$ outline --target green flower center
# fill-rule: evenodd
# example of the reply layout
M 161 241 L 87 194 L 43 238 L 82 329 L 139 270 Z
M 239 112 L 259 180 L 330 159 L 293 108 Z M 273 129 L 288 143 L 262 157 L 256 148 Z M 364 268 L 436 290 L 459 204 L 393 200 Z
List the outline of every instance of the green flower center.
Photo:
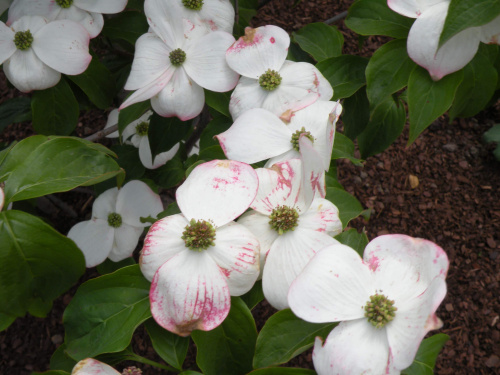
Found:
M 298 130 L 293 134 L 290 142 L 291 142 L 293 147 L 296 151 L 300 151 L 299 140 L 301 135 L 304 135 L 313 142 L 314 142 L 314 138 L 308 130 L 307 132 L 303 126 L 300 130 Z
M 135 128 L 136 134 L 140 136 L 146 136 L 148 135 L 149 123 L 147 122 L 142 122 L 138 124 L 137 124 Z
M 56 4 L 60 6 L 62 8 L 68 8 L 73 4 L 73 0 L 55 0 Z
M 185 241 L 185 246 L 192 250 L 199 251 L 205 250 L 211 246 L 215 246 L 214 242 L 216 235 L 216 231 L 213 225 L 207 221 L 201 220 L 196 221 L 192 218 L 188 226 L 186 226 L 181 238 Z
M 372 325 L 378 329 L 384 327 L 386 324 L 394 319 L 397 308 L 393 306 L 395 301 L 389 299 L 385 296 L 377 293 L 374 295 L 370 296 L 370 301 L 367 302 L 365 308 L 365 316 Z
M 18 50 L 25 50 L 29 49 L 32 45 L 33 41 L 33 37 L 29 29 L 25 31 L 21 31 L 17 32 L 16 33 L 14 37 L 14 43 Z
M 114 228 L 119 228 L 122 224 L 122 218 L 120 214 L 116 213 L 113 212 L 108 215 L 108 225 Z
M 277 231 L 279 235 L 291 230 L 293 231 L 298 224 L 299 213 L 296 209 L 286 206 L 279 206 L 273 210 L 269 217 L 270 219 L 269 223 L 272 228 Z
M 179 49 L 174 49 L 176 50 L 171 51 L 169 55 L 169 58 L 172 65 L 178 67 L 176 66 L 180 66 L 185 62 L 186 58 L 186 54 L 183 50 Z
M 281 76 L 277 73 L 279 72 L 269 69 L 266 72 L 259 77 L 259 83 L 262 88 L 266 90 L 271 91 L 277 88 L 280 84 L 282 80 Z
M 187 8 L 189 9 L 196 10 L 201 10 L 202 7 L 204 2 L 202 1 L 204 0 L 182 0 L 183 5 Z

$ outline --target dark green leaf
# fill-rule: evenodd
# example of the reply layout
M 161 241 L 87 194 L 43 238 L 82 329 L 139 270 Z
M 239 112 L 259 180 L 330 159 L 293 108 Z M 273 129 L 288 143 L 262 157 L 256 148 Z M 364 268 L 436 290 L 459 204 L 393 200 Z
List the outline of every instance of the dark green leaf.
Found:
M 111 18 L 107 19 L 101 34 L 104 36 L 115 39 L 121 39 L 126 41 L 133 45 L 135 45 L 137 39 L 148 31 L 149 26 L 143 13 L 134 11 L 124 11 Z
M 336 205 L 339 210 L 339 215 L 344 229 L 350 221 L 358 216 L 364 211 L 359 201 L 353 196 L 344 190 L 336 188 L 326 188 L 326 199 L 330 201 Z
M 114 272 L 124 267 L 125 267 L 136 264 L 134 258 L 130 257 L 117 262 L 114 262 L 108 258 L 102 263 L 97 266 L 97 271 L 102 275 L 109 274 Z
M 353 141 L 361 134 L 368 124 L 370 116 L 370 107 L 365 88 L 364 86 L 353 95 L 343 101 L 343 108 L 342 121 L 344 125 L 344 134 Z
M 312 64 L 316 64 L 313 58 L 306 52 L 300 48 L 298 44 L 292 41 L 289 46 L 287 57 L 287 61 L 288 60 L 296 62 L 307 62 Z
M 120 136 L 124 129 L 132 122 L 139 119 L 143 114 L 151 108 L 150 100 L 147 101 L 136 103 L 119 111 L 119 116 L 118 125 Z
M 29 310 L 41 302 L 49 303 L 72 286 L 85 271 L 85 263 L 83 255 L 73 242 L 36 217 L 20 211 L 11 210 L 11 211 L 0 212 L 0 312 L 8 315 L 22 316 Z
M 65 353 L 66 345 L 64 342 L 56 350 L 53 354 L 50 360 L 50 366 L 51 370 L 61 370 L 71 372 L 74 366 L 76 365 L 77 361 L 76 361 L 70 357 Z
M 435 374 L 433 370 L 435 365 L 436 359 L 444 344 L 449 340 L 449 336 L 445 334 L 436 334 L 422 341 L 415 358 L 411 366 L 402 372 L 403 375 L 430 375 Z
M 22 163 L 29 154 L 48 139 L 46 136 L 36 135 L 24 139 L 18 143 L 7 149 L 2 151 L 2 158 L 0 158 L 0 181 L 6 180 L 9 174 Z
M 201 160 L 209 161 L 214 160 L 219 160 L 226 159 L 226 157 L 222 149 L 219 145 L 215 145 L 208 147 L 200 151 L 199 158 Z
M 238 23 L 234 25 L 234 34 L 237 38 L 242 35 L 244 35 L 244 31 L 245 27 L 250 26 L 250 21 L 257 13 L 258 4 L 258 0 L 239 0 L 238 3 L 239 12 L 239 16 Z
M 210 331 L 193 331 L 191 335 L 198 349 L 196 361 L 199 367 L 205 375 L 242 375 L 247 373 L 252 370 L 252 359 L 254 354 L 257 332 L 254 320 L 250 311 L 245 303 L 240 298 L 234 297 L 231 300 L 231 309 L 228 316 L 221 325 Z
M 15 321 L 16 317 L 17 316 L 13 316 L 2 313 L 0 313 L 0 332 L 5 330 Z
M 314 344 L 315 337 L 318 336 L 325 338 L 337 323 L 333 323 L 319 324 L 306 322 L 295 316 L 289 308 L 276 313 L 268 319 L 258 336 L 253 365 L 255 369 L 284 363 L 308 349 Z
M 116 153 L 119 166 L 126 170 L 127 175 L 126 176 L 128 180 L 140 179 L 144 174 L 146 170 L 139 157 L 138 148 L 131 145 L 127 145 L 113 145 L 111 148 L 112 151 Z
M 267 368 L 255 370 L 249 373 L 248 375 L 314 375 L 317 373 L 313 370 L 298 368 L 275 367 L 271 367 Z
M 483 134 L 483 138 L 485 141 L 486 142 L 495 142 L 500 143 L 500 124 L 496 124 L 486 132 Z
M 325 177 L 326 188 L 327 187 L 336 187 L 342 189 L 343 189 L 343 187 L 338 180 L 338 177 L 337 166 L 335 162 L 331 162 L 330 169 L 326 172 Z
M 315 60 L 319 62 L 331 57 L 336 57 L 341 55 L 344 39 L 342 35 L 335 26 L 326 25 L 325 23 L 320 22 L 318 23 L 311 23 L 293 33 L 294 41 L 298 43 L 301 49 L 309 53 Z
M 332 160 L 338 159 L 342 159 L 344 158 L 349 160 L 356 165 L 362 165 L 360 160 L 354 157 L 355 148 L 354 144 L 349 138 L 344 135 L 340 133 L 336 132 L 335 137 L 334 144 L 332 152 Z
M 161 219 L 168 216 L 181 213 L 176 201 L 174 201 L 168 205 L 167 209 L 163 211 L 157 215 L 158 219 Z
M 164 118 L 155 113 L 150 118 L 148 134 L 152 155 L 154 157 L 160 153 L 168 151 L 173 147 L 187 135 L 191 128 L 191 122 L 189 121 L 183 122 L 176 117 Z
M 42 373 L 39 372 L 35 372 L 31 374 L 33 375 L 71 375 L 69 372 L 57 370 L 50 370 Z
M 15 97 L 17 98 L 12 98 L 5 101 L 0 105 L 0 132 L 2 132 L 5 127 L 13 123 L 20 122 L 29 121 L 31 118 L 31 99 L 27 97 Z
M 125 349 L 129 344 L 136 328 L 151 316 L 149 297 L 150 284 L 143 276 L 137 264 L 119 270 L 115 272 L 86 282 L 80 286 L 74 297 L 64 312 L 63 320 L 66 333 L 65 340 L 67 347 L 66 351 L 73 359 L 78 360 L 104 353 L 117 352 Z
M 258 280 L 254 285 L 250 291 L 240 297 L 246 304 L 251 311 L 258 303 L 259 303 L 265 298 L 263 292 L 262 285 L 262 281 Z
M 218 140 L 213 137 L 229 129 L 233 122 L 230 119 L 223 117 L 216 118 L 209 122 L 205 129 L 203 131 L 200 137 L 200 150 L 204 151 L 203 150 L 210 146 L 218 146 L 219 144 Z
M 207 105 L 230 119 L 231 117 L 229 110 L 229 103 L 231 95 L 231 92 L 223 92 L 225 93 L 213 92 L 208 90 L 204 90 L 205 94 L 205 100 Z
M 79 115 L 79 105 L 70 87 L 63 77 L 56 86 L 43 90 L 34 92 L 31 102 L 32 114 L 32 124 L 36 132 L 46 135 L 69 135 L 77 126 Z
M 180 157 L 176 156 L 164 165 L 152 171 L 153 178 L 158 185 L 166 189 L 171 188 L 177 185 L 184 179 L 185 175 L 185 171 Z
M 335 237 L 339 242 L 350 247 L 355 250 L 362 258 L 363 256 L 364 250 L 369 241 L 367 237 L 365 232 L 359 234 L 356 229 L 352 228 L 341 233 Z

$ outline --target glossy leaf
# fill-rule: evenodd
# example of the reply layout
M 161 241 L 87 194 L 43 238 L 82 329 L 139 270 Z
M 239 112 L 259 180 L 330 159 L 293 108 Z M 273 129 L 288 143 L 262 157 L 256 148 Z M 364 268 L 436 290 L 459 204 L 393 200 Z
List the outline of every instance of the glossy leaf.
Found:
M 0 161 L 0 181 L 5 181 L 12 171 L 20 165 L 31 152 L 48 139 L 46 136 L 36 135 L 24 139 L 18 143 L 7 149 L 2 151 Z
M 6 100 L 0 105 L 0 132 L 2 132 L 5 127 L 13 123 L 28 121 L 31 119 L 31 99 L 27 97 L 17 97 Z
M 83 255 L 73 242 L 36 217 L 21 211 L 10 210 L 0 213 L 0 313 L 16 316 L 22 316 L 29 310 L 41 302 L 49 303 L 71 287 L 85 271 L 85 263 Z
M 254 369 L 285 363 L 296 356 L 313 346 L 315 337 L 319 336 L 325 338 L 337 323 L 324 323 L 320 324 L 307 322 L 295 316 L 289 308 L 278 312 L 268 319 L 258 336 L 253 365 Z
M 210 146 L 218 146 L 219 142 L 213 137 L 229 129 L 232 124 L 232 120 L 224 117 L 219 117 L 210 121 L 206 127 L 203 131 L 200 137 L 200 150 L 203 150 Z
M 361 134 L 368 124 L 370 116 L 370 107 L 365 88 L 363 87 L 353 95 L 343 101 L 343 107 L 342 122 L 344 126 L 344 134 L 353 141 Z
M 126 127 L 132 122 L 138 119 L 147 111 L 151 108 L 150 100 L 147 101 L 136 103 L 119 111 L 118 127 L 120 135 Z
M 79 105 L 69 85 L 63 77 L 56 86 L 44 90 L 34 91 L 31 102 L 32 114 L 32 125 L 36 132 L 45 135 L 69 135 L 77 126 L 79 115 Z
M 65 353 L 66 345 L 67 344 L 63 343 L 55 350 L 50 359 L 50 368 L 53 370 L 61 370 L 71 372 L 74 366 L 76 365 L 77 361 L 76 361 L 70 357 Z
M 117 157 L 117 162 L 119 166 L 126 170 L 126 176 L 127 180 L 140 179 L 144 174 L 146 170 L 139 157 L 138 148 L 131 145 L 125 144 L 120 145 L 116 144 L 111 147 L 111 150 L 116 153 Z
M 204 90 L 205 94 L 205 99 L 206 103 L 209 107 L 214 109 L 226 117 L 231 118 L 229 110 L 229 101 L 231 96 L 231 92 L 227 92 L 221 93 L 208 90 Z
M 258 280 L 254 285 L 250 291 L 240 297 L 245 303 L 248 307 L 251 310 L 265 298 L 263 292 L 262 285 L 262 281 Z
M 124 267 L 125 267 L 136 264 L 136 263 L 133 257 L 129 257 L 117 262 L 112 261 L 108 258 L 102 263 L 98 265 L 97 266 L 96 268 L 100 275 L 110 274 Z
M 449 336 L 445 334 L 436 334 L 422 341 L 415 358 L 411 366 L 402 372 L 403 375 L 430 375 L 434 374 L 434 368 L 437 356 L 443 347 L 445 343 L 449 340 Z
M 104 36 L 115 39 L 121 39 L 126 41 L 133 45 L 135 45 L 136 40 L 143 34 L 147 32 L 149 27 L 147 21 L 142 12 L 128 11 L 124 11 L 106 20 L 101 34 Z
M 254 320 L 250 311 L 247 306 L 240 298 L 232 297 L 231 302 L 231 309 L 227 317 L 220 326 L 210 331 L 193 331 L 191 335 L 198 349 L 196 360 L 199 367 L 205 375 L 242 375 L 247 373 L 252 370 L 252 359 L 254 354 L 257 332 Z
M 360 160 L 354 157 L 355 148 L 354 144 L 349 138 L 342 134 L 337 132 L 335 135 L 335 139 L 334 146 L 332 152 L 332 160 L 339 159 L 343 158 L 348 159 L 356 165 L 361 165 Z
M 176 117 L 164 118 L 155 113 L 150 118 L 148 136 L 153 157 L 161 153 L 169 150 L 186 136 L 191 129 L 191 122 L 189 121 L 183 122 Z
M 367 236 L 365 232 L 359 233 L 355 228 L 351 228 L 334 237 L 339 241 L 339 242 L 350 247 L 355 250 L 362 258 L 363 256 L 364 250 L 369 241 Z
M 152 173 L 153 178 L 158 185 L 166 189 L 171 188 L 177 185 L 182 182 L 185 176 L 185 172 L 183 164 L 180 157 L 176 156 L 164 165 L 154 170 Z
M 298 43 L 301 49 L 309 53 L 315 60 L 319 62 L 331 57 L 336 57 L 341 55 L 344 39 L 342 35 L 335 26 L 326 25 L 325 23 L 320 22 L 308 24 L 293 34 L 294 41 Z
M 500 143 L 500 124 L 496 124 L 486 132 L 483 134 L 483 138 L 485 141 L 486 142 L 495 142 Z
M 133 265 L 119 270 L 111 274 L 88 281 L 81 285 L 70 303 L 65 310 L 63 318 L 66 333 L 65 340 L 67 347 L 66 351 L 73 359 L 78 360 L 104 353 L 117 352 L 125 349 L 129 344 L 136 328 L 151 316 L 149 297 L 150 284 L 143 276 L 138 265 Z
M 353 196 L 344 190 L 337 188 L 332 187 L 326 189 L 326 199 L 330 201 L 336 205 L 339 210 L 339 216 L 344 229 L 350 221 L 355 218 L 362 214 L 363 209 L 359 201 Z

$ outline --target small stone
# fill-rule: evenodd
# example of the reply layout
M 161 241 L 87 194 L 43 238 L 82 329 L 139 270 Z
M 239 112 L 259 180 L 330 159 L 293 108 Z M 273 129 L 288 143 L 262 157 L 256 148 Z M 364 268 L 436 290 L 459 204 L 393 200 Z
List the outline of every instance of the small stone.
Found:
M 476 147 L 472 146 L 471 146 L 469 150 L 470 154 L 472 155 L 476 155 L 478 153 L 478 149 Z
M 363 180 L 364 179 L 368 177 L 368 174 L 366 172 L 362 171 L 360 172 L 360 176 Z
M 468 161 L 460 161 L 459 164 L 460 167 L 464 169 L 467 169 L 469 165 L 467 162 Z
M 454 311 L 453 305 L 449 303 L 445 305 L 445 309 L 449 312 Z
M 443 149 L 447 151 L 452 152 L 456 151 L 458 147 L 456 144 L 452 143 L 449 143 L 445 145 L 444 144 Z
M 485 365 L 490 368 L 499 367 L 500 365 L 500 358 L 496 355 L 493 354 L 486 360 Z
M 496 243 L 493 238 L 489 237 L 486 241 L 489 247 L 492 248 L 496 248 Z
M 497 256 L 498 258 L 499 253 L 498 251 L 494 251 L 489 254 L 489 258 L 492 260 L 496 260 Z
M 51 340 L 54 345 L 58 345 L 62 343 L 63 341 L 63 337 L 59 334 L 57 334 L 53 336 L 52 335 Z
M 411 189 L 414 189 L 418 187 L 419 185 L 419 181 L 418 177 L 410 174 L 409 177 L 409 181 Z

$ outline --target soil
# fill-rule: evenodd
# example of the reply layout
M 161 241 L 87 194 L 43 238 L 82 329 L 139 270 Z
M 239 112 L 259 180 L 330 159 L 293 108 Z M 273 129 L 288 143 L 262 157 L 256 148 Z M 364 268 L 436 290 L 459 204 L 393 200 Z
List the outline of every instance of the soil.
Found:
M 338 166 L 339 178 L 345 189 L 357 197 L 364 206 L 372 209 L 370 221 L 357 218 L 350 225 L 365 232 L 370 239 L 386 233 L 400 233 L 433 241 L 445 250 L 450 260 L 450 268 L 447 280 L 448 293 L 437 313 L 445 324 L 438 332 L 449 334 L 450 339 L 438 358 L 435 373 L 440 374 L 499 374 L 500 367 L 500 163 L 495 160 L 492 153 L 493 146 L 482 143 L 482 134 L 494 124 L 500 122 L 500 105 L 497 103 L 475 117 L 455 120 L 450 123 L 446 116 L 439 118 L 411 145 L 407 146 L 408 128 L 387 151 L 366 160 L 363 167 L 357 167 L 347 161 L 340 161 Z M 77 289 L 76 286 L 54 302 L 54 307 L 46 318 L 25 317 L 17 319 L 6 331 L 0 333 L 0 373 L 7 375 L 24 375 L 48 370 L 51 355 L 63 341 L 62 313 Z M 273 0 L 260 9 L 253 25 L 276 24 L 291 32 L 310 22 L 324 21 L 348 9 L 352 1 L 312 0 L 285 1 Z M 76 192 L 55 195 L 55 200 L 41 199 L 37 212 L 63 233 L 88 213 L 93 197 L 90 190 L 80 189 Z M 362 49 L 358 49 L 358 38 L 340 22 L 336 24 L 345 36 L 344 53 L 369 55 L 386 40 L 372 36 L 366 40 Z M 107 120 L 103 112 L 91 111 L 83 115 L 77 132 L 82 136 L 102 128 Z M 133 346 L 137 353 L 153 360 L 159 361 L 143 329 L 139 329 L 134 337 Z M 28 123 L 9 125 L 0 136 L 0 141 L 7 142 L 25 137 L 33 132 Z M 253 311 L 259 328 L 274 311 L 265 301 Z M 312 368 L 310 349 L 292 361 L 291 365 Z M 20 94 L 15 90 L 8 88 L 2 75 L 0 79 L 1 101 Z M 129 363 L 143 368 L 144 375 L 166 373 L 136 363 Z M 187 366 L 194 366 L 195 349 L 191 348 L 187 360 Z M 95 270 L 89 270 L 80 282 L 96 276 Z M 342 131 L 341 121 L 338 130 Z

